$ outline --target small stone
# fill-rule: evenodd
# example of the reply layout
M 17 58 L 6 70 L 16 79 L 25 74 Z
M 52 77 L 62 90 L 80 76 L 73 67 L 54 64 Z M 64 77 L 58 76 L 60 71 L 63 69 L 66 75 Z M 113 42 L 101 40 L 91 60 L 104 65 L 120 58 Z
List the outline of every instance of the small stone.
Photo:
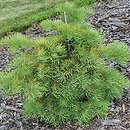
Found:
M 118 125 L 122 122 L 118 119 L 110 119 L 112 120 L 109 119 L 102 122 L 103 127 L 104 126 L 110 125 L 113 126 Z
M 21 112 L 21 110 L 14 107 L 8 106 L 6 106 L 6 109 L 9 110 L 17 112 Z
M 130 68 L 129 66 L 126 70 L 129 74 L 130 72 Z
M 83 130 L 80 126 L 77 130 Z
M 3 124 L 1 127 L 0 125 L 0 130 L 5 130 L 6 128 L 5 124 L 4 126 Z
M 117 26 L 113 25 L 111 27 L 113 31 L 117 30 L 119 28 Z
M 125 106 L 126 105 L 122 104 L 122 110 L 124 114 L 125 112 Z
M 45 127 L 41 127 L 41 129 L 39 130 L 46 130 L 46 128 Z
M 6 107 L 7 106 L 3 103 L 1 103 L 1 106 L 4 110 Z

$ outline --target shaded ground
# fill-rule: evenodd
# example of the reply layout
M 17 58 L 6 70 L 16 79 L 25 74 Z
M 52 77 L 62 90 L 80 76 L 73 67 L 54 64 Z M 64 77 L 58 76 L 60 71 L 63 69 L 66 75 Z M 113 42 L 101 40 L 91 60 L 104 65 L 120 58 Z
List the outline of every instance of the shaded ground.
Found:
M 128 88 L 128 89 L 124 91 L 124 95 L 120 99 L 116 99 L 112 102 L 110 106 L 110 110 L 108 115 L 105 119 L 101 119 L 97 117 L 91 121 L 91 123 L 81 128 L 81 127 L 69 123 L 64 125 L 62 125 L 55 127 L 50 126 L 36 119 L 25 120 L 22 116 L 22 96 L 20 95 L 15 95 L 7 99 L 1 94 L 4 92 L 0 91 L 0 130 L 130 130 L 130 88 Z M 130 37 L 130 5 L 128 0 L 112 0 L 114 1 L 109 0 L 108 2 L 103 3 L 96 3 L 94 6 L 95 11 L 96 9 L 96 14 L 88 19 L 86 20 L 88 21 L 97 29 L 106 34 L 106 38 L 107 38 L 106 42 L 109 42 L 115 39 L 117 40 L 124 41 L 130 45 L 129 39 Z M 24 33 L 26 36 L 36 38 L 44 36 L 49 35 L 46 31 L 41 29 L 39 25 L 35 24 L 28 29 Z M 10 59 L 10 54 L 7 46 L 3 46 L 0 50 L 0 71 L 4 70 L 4 65 L 8 63 Z M 130 63 L 128 63 L 128 65 L 123 66 L 111 64 L 111 67 L 115 67 L 121 72 L 130 78 Z

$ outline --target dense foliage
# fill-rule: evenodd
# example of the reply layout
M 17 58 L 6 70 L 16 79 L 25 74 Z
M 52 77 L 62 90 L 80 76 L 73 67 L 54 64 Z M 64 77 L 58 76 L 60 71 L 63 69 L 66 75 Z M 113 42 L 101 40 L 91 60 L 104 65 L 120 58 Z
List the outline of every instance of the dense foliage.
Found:
M 83 21 L 83 17 L 85 12 L 85 8 L 79 7 L 74 3 L 65 3 L 56 8 L 62 17 L 64 11 L 66 14 L 59 20 L 54 21 L 48 20 L 42 22 L 41 26 L 45 29 L 52 32 L 52 35 L 45 38 L 41 38 L 36 40 L 31 40 L 20 34 L 16 34 L 10 38 L 1 39 L 1 43 L 9 43 L 11 49 L 15 57 L 12 61 L 6 68 L 13 70 L 8 73 L 1 73 L 1 87 L 7 90 L 6 92 L 10 94 L 15 93 L 23 93 L 25 98 L 24 105 L 24 113 L 26 117 L 38 117 L 47 122 L 52 124 L 56 124 L 70 121 L 75 122 L 82 124 L 87 122 L 95 116 L 103 116 L 107 114 L 109 103 L 112 99 L 121 96 L 124 87 L 128 86 L 128 80 L 115 69 L 108 66 L 107 67 L 107 63 L 110 62 L 126 63 L 129 58 L 129 51 L 127 45 L 117 42 L 112 43 L 107 46 L 103 45 L 103 36 L 89 25 Z M 68 19 L 65 23 L 63 18 Z M 75 0 L 79 3 L 81 1 Z

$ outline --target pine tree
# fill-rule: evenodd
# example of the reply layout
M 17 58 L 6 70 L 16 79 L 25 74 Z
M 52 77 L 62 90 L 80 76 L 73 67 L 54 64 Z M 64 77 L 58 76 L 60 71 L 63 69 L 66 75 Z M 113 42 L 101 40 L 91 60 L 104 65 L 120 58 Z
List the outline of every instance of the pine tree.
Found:
M 13 37 L 6 39 L 1 40 L 1 43 L 9 43 L 10 46 L 14 55 L 18 54 L 13 60 L 6 68 L 15 68 L 9 73 L 1 73 L 1 87 L 6 90 L 6 92 L 10 94 L 15 93 L 23 93 L 25 98 L 23 107 L 24 111 L 24 115 L 27 117 L 37 117 L 48 123 L 55 124 L 63 123 L 68 121 L 75 122 L 81 125 L 89 121 L 95 116 L 104 116 L 108 113 L 109 102 L 113 99 L 122 95 L 123 90 L 129 83 L 128 79 L 121 74 L 115 69 L 107 66 L 107 62 L 112 62 L 114 61 L 124 65 L 129 59 L 129 50 L 127 45 L 117 42 L 112 43 L 106 46 L 103 44 L 104 38 L 102 34 L 92 28 L 91 26 L 84 22 L 83 18 L 86 12 L 81 2 L 81 8 L 76 3 L 81 1 L 76 0 L 73 2 L 67 2 L 60 5 L 55 9 L 58 13 L 60 12 L 61 19 L 56 21 L 48 20 L 43 21 L 41 25 L 44 29 L 55 32 L 54 34 L 45 38 L 41 38 L 36 40 L 31 40 L 22 35 L 17 33 Z

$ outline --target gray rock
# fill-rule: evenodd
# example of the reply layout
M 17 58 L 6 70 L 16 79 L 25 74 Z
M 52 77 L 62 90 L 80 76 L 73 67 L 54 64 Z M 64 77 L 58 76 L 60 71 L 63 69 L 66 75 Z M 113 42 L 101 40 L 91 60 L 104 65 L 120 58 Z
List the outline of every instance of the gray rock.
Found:
M 1 125 L 3 126 L 0 126 L 0 130 L 5 130 L 6 126 L 5 125 Z
M 119 125 L 121 122 L 121 120 L 117 119 L 107 119 L 109 120 L 104 120 L 102 123 L 103 126 L 107 126 L 111 125 L 112 126 Z

